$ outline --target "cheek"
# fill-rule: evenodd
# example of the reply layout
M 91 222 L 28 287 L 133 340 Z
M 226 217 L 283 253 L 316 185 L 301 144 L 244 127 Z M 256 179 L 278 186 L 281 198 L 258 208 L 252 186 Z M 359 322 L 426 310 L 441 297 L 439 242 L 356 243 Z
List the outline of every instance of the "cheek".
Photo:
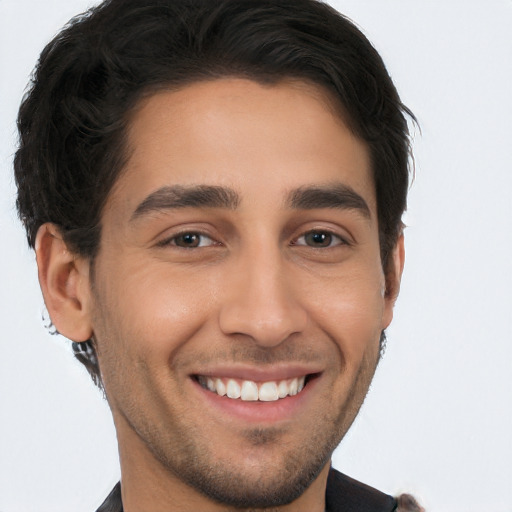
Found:
M 211 311 L 215 300 L 216 283 L 190 271 L 170 272 L 165 264 L 157 265 L 157 271 L 152 267 L 133 264 L 117 268 L 115 273 L 106 276 L 98 290 L 98 316 L 103 318 L 104 331 L 109 337 L 116 336 L 115 344 L 117 351 L 123 350 L 125 358 L 129 353 L 134 359 L 154 360 L 154 364 L 164 364 L 172 357 L 174 352 L 190 339 L 208 320 L 212 315 Z
M 147 405 L 156 401 L 163 404 L 172 402 L 168 395 L 176 395 L 182 392 L 173 379 L 169 379 L 169 370 L 178 359 L 181 348 L 201 331 L 212 314 L 210 305 L 212 301 L 208 286 L 200 288 L 195 279 L 171 277 L 156 272 L 157 278 L 142 269 L 131 269 L 118 273 L 124 279 L 114 279 L 113 275 L 106 279 L 98 290 L 94 318 L 94 330 L 97 341 L 100 366 L 109 403 L 113 409 L 139 410 L 141 401 Z
M 373 350 L 378 345 L 382 328 L 385 300 L 383 294 L 382 280 L 378 272 L 368 270 L 367 272 L 361 271 L 353 271 L 330 281 L 325 287 L 309 294 L 310 300 L 309 304 L 311 317 L 335 341 L 346 363 L 352 362 L 360 362 L 367 349 Z M 373 272 L 373 278 L 369 279 Z

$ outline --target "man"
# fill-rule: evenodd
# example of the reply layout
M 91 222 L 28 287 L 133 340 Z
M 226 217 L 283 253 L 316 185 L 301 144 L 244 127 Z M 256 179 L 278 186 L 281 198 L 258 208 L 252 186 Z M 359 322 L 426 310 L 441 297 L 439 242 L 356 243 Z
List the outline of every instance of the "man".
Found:
M 406 205 L 409 143 L 405 114 L 411 114 L 402 104 L 377 52 L 350 22 L 324 4 L 309 0 L 110 0 L 73 21 L 43 50 L 32 86 L 19 111 L 20 147 L 15 158 L 19 211 L 36 254 L 44 300 L 57 331 L 72 340 L 75 353 L 107 396 L 118 435 L 122 479 L 99 511 L 223 511 L 227 510 L 358 511 L 421 510 L 409 495 L 394 499 L 330 469 L 330 456 L 351 425 L 363 401 L 378 363 L 405 262 L 401 217 Z

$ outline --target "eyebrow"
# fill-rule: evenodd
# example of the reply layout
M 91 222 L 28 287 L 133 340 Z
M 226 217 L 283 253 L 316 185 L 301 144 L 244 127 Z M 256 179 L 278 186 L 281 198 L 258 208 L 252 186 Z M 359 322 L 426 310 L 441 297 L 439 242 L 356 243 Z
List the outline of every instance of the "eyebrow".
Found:
M 173 186 L 167 186 L 160 188 L 145 198 L 137 207 L 131 217 L 132 221 L 150 213 L 165 210 L 194 207 L 199 208 L 215 208 L 236 209 L 240 201 L 239 195 L 233 190 L 225 187 L 204 185 L 192 186 L 186 186 L 177 185 Z
M 369 206 L 362 196 L 346 185 L 337 183 L 320 186 L 301 187 L 291 192 L 288 198 L 288 203 L 291 208 L 307 210 L 327 208 L 347 210 L 353 210 L 360 213 L 365 218 L 370 219 L 371 215 Z
M 131 221 L 151 213 L 183 208 L 221 208 L 233 210 L 237 208 L 241 200 L 237 192 L 229 188 L 218 186 L 205 185 L 189 186 L 176 185 L 161 187 L 149 195 L 137 206 L 131 217 Z M 366 218 L 371 219 L 370 210 L 365 200 L 349 186 L 342 184 L 326 184 L 328 185 L 307 186 L 292 190 L 285 203 L 287 207 L 298 210 L 309 210 L 326 208 L 348 210 L 354 210 L 362 214 Z

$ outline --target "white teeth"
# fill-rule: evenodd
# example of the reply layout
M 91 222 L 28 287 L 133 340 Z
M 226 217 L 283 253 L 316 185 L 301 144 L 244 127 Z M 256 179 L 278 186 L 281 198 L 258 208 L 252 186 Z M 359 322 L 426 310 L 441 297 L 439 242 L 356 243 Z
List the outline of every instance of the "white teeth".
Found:
M 231 379 L 227 382 L 226 392 L 227 390 L 227 397 L 235 399 L 240 398 L 241 394 L 241 389 L 239 385 L 235 380 Z
M 226 386 L 221 379 L 217 378 L 215 381 L 216 390 L 213 390 L 220 396 L 225 396 L 226 394 Z
M 289 386 L 289 395 L 292 396 L 296 395 L 298 391 L 298 381 L 295 377 L 295 379 L 292 379 Z
M 286 381 L 281 381 L 278 386 L 278 394 L 279 398 L 283 398 L 287 396 L 288 394 L 289 389 L 288 384 Z
M 254 381 L 246 380 L 239 382 L 234 379 L 228 379 L 226 382 L 219 378 L 199 376 L 198 381 L 203 387 L 215 393 L 220 396 L 226 396 L 232 399 L 240 399 L 244 401 L 262 401 L 266 402 L 275 401 L 290 396 L 295 396 L 303 390 L 305 383 L 305 376 L 277 382 L 273 381 L 265 382 L 258 384 Z
M 244 401 L 258 401 L 258 387 L 255 382 L 251 381 L 243 381 L 241 389 L 241 399 Z
M 207 386 L 207 388 L 211 391 L 216 392 L 216 387 L 214 382 L 212 378 L 207 378 L 206 382 Z
M 279 397 L 277 385 L 275 382 L 265 382 L 260 386 L 259 391 L 259 400 L 264 401 L 276 401 Z

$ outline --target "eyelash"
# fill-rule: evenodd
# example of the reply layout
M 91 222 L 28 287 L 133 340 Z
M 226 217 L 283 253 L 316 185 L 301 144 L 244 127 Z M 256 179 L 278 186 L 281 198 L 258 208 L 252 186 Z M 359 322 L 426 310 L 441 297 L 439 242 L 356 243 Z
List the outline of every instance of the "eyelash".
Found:
M 292 241 L 291 246 L 311 247 L 317 249 L 327 249 L 339 246 L 346 246 L 351 244 L 347 240 L 329 230 L 323 229 L 314 229 L 306 232 Z M 215 246 L 220 244 L 207 235 L 198 231 L 183 231 L 163 240 L 157 244 L 160 247 L 174 246 L 183 249 L 194 249 Z M 328 245 L 308 245 L 306 237 L 315 235 L 327 236 L 329 240 Z M 199 237 L 199 245 L 178 245 L 177 240 L 186 238 L 184 237 Z M 211 243 L 203 244 L 204 239 L 208 239 Z M 337 241 L 337 243 L 332 243 L 333 241 Z M 299 242 L 303 239 L 303 243 Z
M 304 246 L 311 247 L 317 249 L 329 249 L 334 247 L 350 245 L 348 241 L 339 235 L 336 234 L 329 230 L 323 229 L 315 229 L 308 231 L 293 241 L 292 245 L 300 246 Z M 297 243 L 303 238 L 305 242 L 308 235 L 321 235 L 329 237 L 329 244 L 324 246 L 320 245 L 315 246 L 313 245 L 309 245 L 306 243 Z M 337 243 L 333 244 L 332 241 L 337 241 Z
M 160 247 L 173 246 L 177 247 L 181 249 L 193 249 L 212 246 L 215 245 L 219 245 L 219 243 L 214 241 L 211 237 L 203 233 L 195 231 L 186 231 L 179 233 L 175 234 L 171 237 L 167 238 L 156 244 Z M 199 245 L 184 246 L 178 245 L 177 240 L 182 239 L 188 236 L 193 237 L 199 237 L 200 241 Z M 201 243 L 201 239 L 207 239 L 211 241 L 211 244 L 203 245 Z

